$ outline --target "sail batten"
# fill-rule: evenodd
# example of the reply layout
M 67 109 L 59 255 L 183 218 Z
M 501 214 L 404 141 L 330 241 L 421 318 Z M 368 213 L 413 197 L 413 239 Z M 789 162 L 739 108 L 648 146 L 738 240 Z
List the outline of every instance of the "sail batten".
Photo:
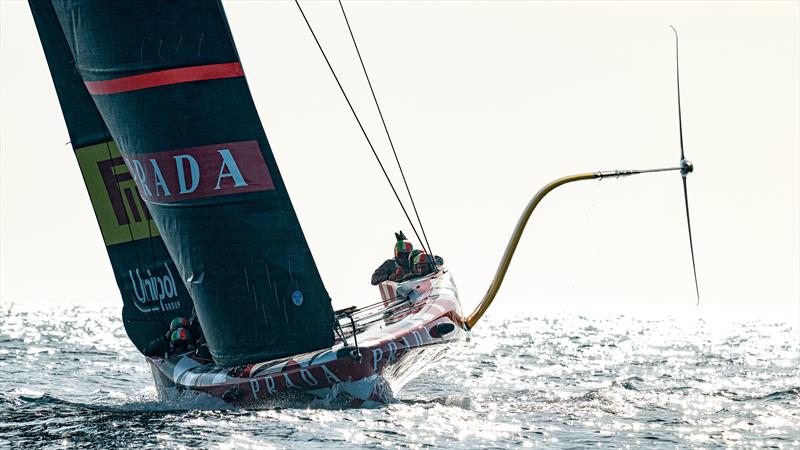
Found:
M 62 0 L 52 3 L 83 91 L 91 100 L 120 151 L 113 164 L 122 163 L 127 170 L 124 182 L 133 185 L 174 265 L 173 279 L 190 293 L 212 355 L 218 364 L 228 366 L 271 359 L 327 347 L 333 344 L 333 314 L 329 297 L 314 262 L 251 97 L 221 4 L 216 1 L 136 1 L 102 2 Z M 130 272 L 134 281 L 146 271 Z M 269 276 L 248 276 L 262 273 L 267 269 Z

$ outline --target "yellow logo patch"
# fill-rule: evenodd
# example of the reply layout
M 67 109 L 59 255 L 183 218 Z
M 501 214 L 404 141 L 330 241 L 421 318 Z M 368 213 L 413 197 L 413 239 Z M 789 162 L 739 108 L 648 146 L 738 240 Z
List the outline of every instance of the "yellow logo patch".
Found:
M 106 246 L 157 236 L 159 233 L 139 192 L 133 178 L 124 162 L 114 141 L 107 142 L 80 148 L 75 150 L 79 164 Z

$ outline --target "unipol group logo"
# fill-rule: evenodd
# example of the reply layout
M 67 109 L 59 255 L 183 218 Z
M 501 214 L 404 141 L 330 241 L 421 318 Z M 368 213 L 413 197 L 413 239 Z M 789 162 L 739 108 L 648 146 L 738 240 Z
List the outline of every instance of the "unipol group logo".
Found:
M 180 302 L 176 283 L 168 263 L 164 262 L 162 270 L 154 268 L 141 271 L 139 268 L 128 271 L 134 295 L 134 304 L 141 311 L 147 313 L 155 311 L 175 311 L 180 309 Z
M 127 166 L 139 189 L 139 193 L 145 200 L 155 202 L 168 202 L 275 189 L 274 185 L 262 155 L 257 141 L 240 141 L 157 153 L 137 154 L 130 153 L 123 156 Z

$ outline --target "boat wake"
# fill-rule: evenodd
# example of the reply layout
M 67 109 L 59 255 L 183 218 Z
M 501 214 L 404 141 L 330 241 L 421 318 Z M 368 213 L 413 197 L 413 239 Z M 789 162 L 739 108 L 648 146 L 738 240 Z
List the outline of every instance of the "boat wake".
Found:
M 57 411 L 61 413 L 79 413 L 87 411 L 105 413 L 156 413 L 160 412 L 167 413 L 178 411 L 199 410 L 219 410 L 230 409 L 230 406 L 220 400 L 212 398 L 187 395 L 163 401 L 152 395 L 147 394 L 135 395 L 118 399 L 119 403 L 104 403 L 100 401 L 89 403 L 77 402 L 63 399 L 46 394 L 40 396 L 22 395 L 5 397 L 0 394 L 0 405 L 4 405 L 4 414 L 12 414 L 15 410 L 26 416 L 32 411 L 39 409 Z
M 470 410 L 474 408 L 475 402 L 471 396 L 463 395 L 448 395 L 425 400 L 419 399 L 399 399 L 398 403 L 411 406 L 435 406 L 454 407 L 466 410 Z
M 235 411 L 243 408 L 234 407 L 220 399 L 197 391 L 183 391 L 174 393 L 167 398 L 161 398 L 151 389 L 135 394 L 113 395 L 105 391 L 98 391 L 92 395 L 92 402 L 78 402 L 64 399 L 45 393 L 23 391 L 10 394 L 0 394 L 0 411 L 5 419 L 12 423 L 18 420 L 28 421 L 33 416 L 57 414 L 61 417 L 79 416 L 85 412 L 128 415 L 132 413 L 170 413 L 186 411 Z M 382 377 L 369 377 L 368 379 L 334 385 L 324 397 L 316 397 L 303 392 L 287 393 L 268 401 L 261 401 L 243 409 L 248 410 L 311 409 L 331 410 L 355 408 L 376 408 L 400 402 L 394 395 L 390 383 Z M 366 392 L 372 393 L 370 399 L 365 401 L 358 399 Z

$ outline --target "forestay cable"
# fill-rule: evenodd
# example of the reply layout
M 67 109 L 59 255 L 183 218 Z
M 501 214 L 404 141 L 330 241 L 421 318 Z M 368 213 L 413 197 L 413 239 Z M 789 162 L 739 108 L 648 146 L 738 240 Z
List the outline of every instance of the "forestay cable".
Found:
M 418 232 L 394 186 L 389 176 L 364 128 L 332 66 L 309 22 L 298 0 L 294 0 L 297 6 L 322 55 L 343 95 L 368 144 L 380 167 L 408 221 L 411 226 L 414 233 L 420 243 L 423 242 Z
M 377 109 L 388 140 L 396 161 L 413 208 L 422 233 L 428 248 L 429 254 L 433 254 L 417 208 L 405 176 L 402 166 L 400 162 L 381 109 L 372 85 L 362 57 L 341 0 L 339 0 L 339 5 L 343 14 L 346 23 L 363 71 L 371 92 L 375 105 Z

